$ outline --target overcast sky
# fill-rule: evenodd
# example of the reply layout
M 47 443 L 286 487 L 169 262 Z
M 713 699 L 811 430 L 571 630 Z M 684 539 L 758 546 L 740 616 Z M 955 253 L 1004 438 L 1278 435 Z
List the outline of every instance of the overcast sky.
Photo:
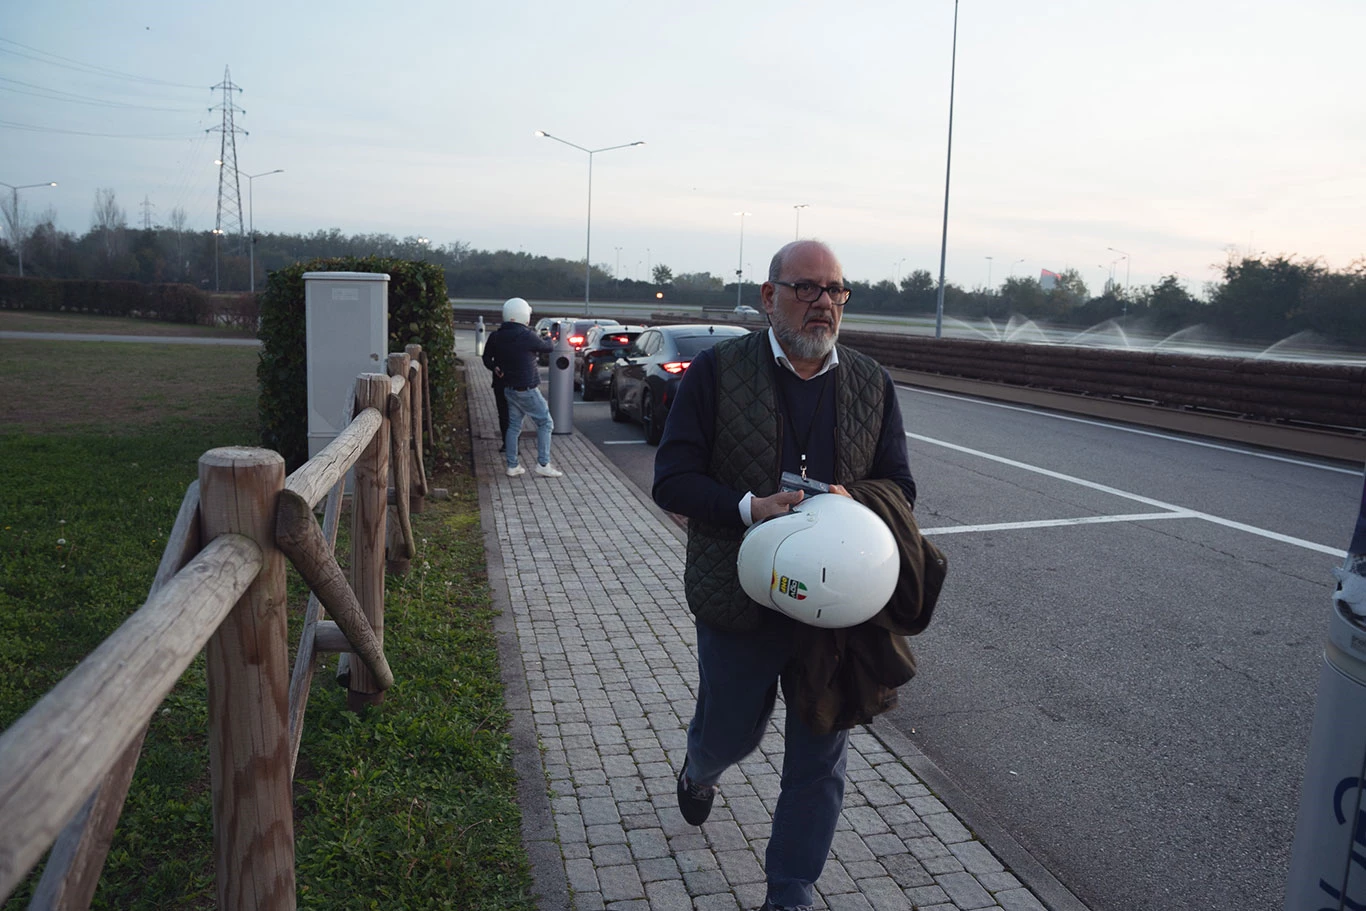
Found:
M 593 155 L 592 261 L 634 279 L 661 262 L 679 272 L 762 273 L 773 251 L 800 231 L 831 243 L 850 278 L 876 281 L 923 268 L 938 276 L 948 134 L 954 0 L 810 2 L 426 2 L 97 2 L 0 0 L 0 181 L 16 185 L 58 180 L 58 188 L 22 190 L 20 199 L 35 213 L 54 207 L 60 228 L 85 233 L 97 188 L 113 188 L 132 225 L 168 223 L 173 207 L 184 208 L 191 229 L 215 223 L 221 94 L 210 91 L 230 68 L 238 114 L 237 162 L 243 174 L 285 170 L 241 185 L 242 216 L 262 231 L 384 233 L 583 260 L 588 198 L 588 154 L 533 134 L 538 128 L 585 148 L 647 143 Z M 1232 251 L 1309 256 L 1339 270 L 1366 253 L 1366 107 L 1362 103 L 1366 6 L 1361 0 L 1055 2 L 964 0 L 959 10 L 946 278 L 969 288 L 1073 266 L 1096 291 L 1110 274 L 1139 286 L 1174 272 L 1197 292 Z

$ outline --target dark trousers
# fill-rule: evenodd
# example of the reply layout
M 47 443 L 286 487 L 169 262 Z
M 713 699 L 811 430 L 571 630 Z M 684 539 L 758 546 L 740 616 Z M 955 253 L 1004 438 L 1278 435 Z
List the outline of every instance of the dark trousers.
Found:
M 499 423 L 499 440 L 505 439 L 509 425 L 509 409 L 505 393 L 504 383 L 495 381 L 492 385 L 494 393 Z
M 796 622 L 774 614 L 755 633 L 726 633 L 701 622 L 696 623 L 699 663 L 699 688 L 695 714 L 688 731 L 688 777 L 700 784 L 714 784 L 725 770 L 758 748 L 775 704 L 782 669 L 794 655 Z M 844 795 L 848 731 L 817 736 L 801 719 L 798 712 L 789 705 L 785 727 L 785 748 L 780 787 L 765 864 L 769 901 L 780 906 L 811 905 L 814 881 L 818 880 L 830 850 Z

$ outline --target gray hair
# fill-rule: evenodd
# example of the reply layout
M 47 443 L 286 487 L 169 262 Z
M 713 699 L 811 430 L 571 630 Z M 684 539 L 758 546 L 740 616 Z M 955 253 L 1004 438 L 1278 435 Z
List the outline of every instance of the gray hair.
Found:
M 787 257 L 797 248 L 806 245 L 813 245 L 823 248 L 832 258 L 836 258 L 828 245 L 821 241 L 810 239 L 799 239 L 786 244 L 775 253 L 770 262 L 767 281 L 776 282 L 780 280 Z

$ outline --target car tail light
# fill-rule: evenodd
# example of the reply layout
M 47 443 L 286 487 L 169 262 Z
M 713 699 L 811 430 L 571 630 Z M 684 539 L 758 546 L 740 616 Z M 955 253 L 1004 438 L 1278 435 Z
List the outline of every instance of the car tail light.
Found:
M 621 345 L 625 345 L 629 343 L 630 339 L 626 336 L 615 336 L 612 340 Z
M 661 369 L 670 374 L 677 375 L 681 374 L 686 370 L 691 361 L 682 361 L 680 362 L 670 362 L 662 364 Z
M 585 341 L 585 336 L 581 335 L 570 335 L 569 340 L 570 344 L 575 347 L 581 347 Z

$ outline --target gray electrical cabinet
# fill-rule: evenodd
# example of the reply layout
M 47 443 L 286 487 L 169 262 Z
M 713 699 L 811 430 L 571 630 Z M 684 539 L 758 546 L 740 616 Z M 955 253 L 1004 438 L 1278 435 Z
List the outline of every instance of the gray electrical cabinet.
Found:
M 308 451 L 310 459 L 332 441 L 347 424 L 347 413 L 356 375 L 363 373 L 385 373 L 388 344 L 388 273 L 311 272 L 304 274 L 307 381 Z

